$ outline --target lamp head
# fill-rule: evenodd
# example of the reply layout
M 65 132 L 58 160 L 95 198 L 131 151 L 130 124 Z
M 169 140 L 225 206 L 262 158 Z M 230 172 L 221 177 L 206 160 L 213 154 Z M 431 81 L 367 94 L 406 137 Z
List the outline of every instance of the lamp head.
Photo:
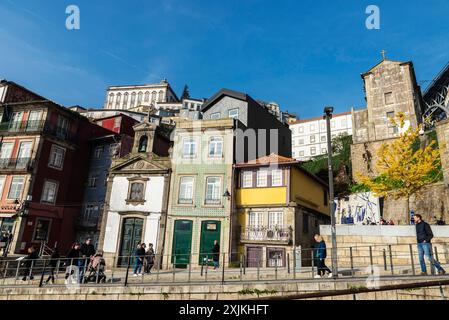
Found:
M 334 109 L 333 107 L 329 106 L 328 106 L 324 108 L 324 113 L 327 115 L 331 115 L 333 113 Z

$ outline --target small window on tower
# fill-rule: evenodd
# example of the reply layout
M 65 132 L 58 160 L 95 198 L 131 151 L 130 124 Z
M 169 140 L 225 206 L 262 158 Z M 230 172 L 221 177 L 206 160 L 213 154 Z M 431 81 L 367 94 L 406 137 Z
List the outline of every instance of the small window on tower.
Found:
M 393 94 L 392 92 L 387 92 L 389 93 L 385 93 L 385 104 L 392 104 L 394 103 L 394 99 Z
M 141 137 L 139 141 L 139 145 L 138 152 L 142 152 L 142 153 L 147 151 L 148 139 L 148 137 L 144 135 L 144 136 Z

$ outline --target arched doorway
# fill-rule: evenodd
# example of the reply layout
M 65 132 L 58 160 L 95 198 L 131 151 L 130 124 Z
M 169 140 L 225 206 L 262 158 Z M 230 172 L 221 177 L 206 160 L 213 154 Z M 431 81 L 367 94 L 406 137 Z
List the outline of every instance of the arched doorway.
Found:
M 120 243 L 120 248 L 118 262 L 118 266 L 126 267 L 128 263 L 128 257 L 133 255 L 138 243 L 142 243 L 143 225 L 143 219 L 139 218 L 125 218 L 122 223 L 122 231 Z M 130 263 L 133 263 L 132 258 Z

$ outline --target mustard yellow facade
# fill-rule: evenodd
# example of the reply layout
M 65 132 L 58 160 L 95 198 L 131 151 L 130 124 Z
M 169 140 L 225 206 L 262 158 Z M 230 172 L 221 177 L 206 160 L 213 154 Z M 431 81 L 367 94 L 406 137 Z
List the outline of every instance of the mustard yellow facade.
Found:
M 271 205 L 284 205 L 286 204 L 288 192 L 287 187 L 274 187 L 272 188 L 257 188 L 237 189 L 236 202 L 238 206 L 251 206 L 264 205 L 262 206 Z

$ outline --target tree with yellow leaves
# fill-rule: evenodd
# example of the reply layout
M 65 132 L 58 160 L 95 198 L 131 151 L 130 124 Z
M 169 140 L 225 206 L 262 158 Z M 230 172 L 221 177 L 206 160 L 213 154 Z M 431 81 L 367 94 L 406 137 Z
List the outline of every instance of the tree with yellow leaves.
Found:
M 373 178 L 356 173 L 362 184 L 372 191 L 375 196 L 388 198 L 391 197 L 395 199 L 406 198 L 406 222 L 410 223 L 410 197 L 426 186 L 436 182 L 441 179 L 441 164 L 440 153 L 435 139 L 432 139 L 426 146 L 422 146 L 419 142 L 420 133 L 422 129 L 421 125 L 416 128 L 406 127 L 405 115 L 400 113 L 394 118 L 390 119 L 392 123 L 399 127 L 401 132 L 399 138 L 390 143 L 384 143 L 377 152 L 378 158 L 376 166 L 379 175 Z

